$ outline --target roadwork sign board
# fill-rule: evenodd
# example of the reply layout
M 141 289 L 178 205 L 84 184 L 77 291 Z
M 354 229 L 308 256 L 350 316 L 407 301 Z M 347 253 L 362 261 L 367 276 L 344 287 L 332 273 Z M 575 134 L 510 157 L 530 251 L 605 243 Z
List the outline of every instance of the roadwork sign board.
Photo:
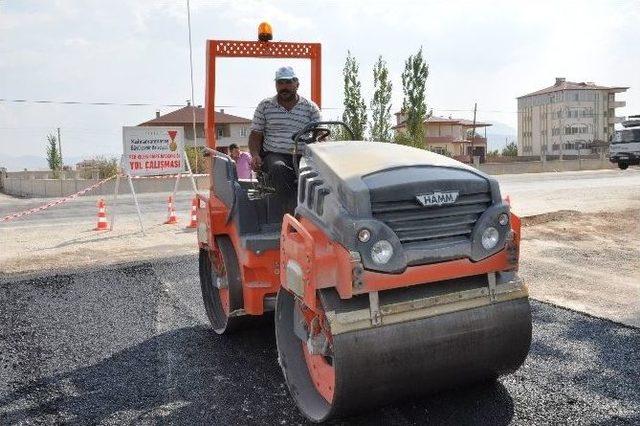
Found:
M 137 127 L 123 127 L 123 168 L 126 175 L 133 176 L 144 176 L 174 174 L 185 172 L 184 139 L 184 128 L 177 127 L 135 126 Z

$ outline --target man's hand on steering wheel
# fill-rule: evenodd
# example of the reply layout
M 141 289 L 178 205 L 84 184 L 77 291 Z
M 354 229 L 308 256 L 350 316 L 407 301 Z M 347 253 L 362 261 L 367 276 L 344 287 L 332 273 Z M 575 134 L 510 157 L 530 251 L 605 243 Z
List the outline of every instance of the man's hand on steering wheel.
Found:
M 314 141 L 324 142 L 331 134 L 332 133 L 330 129 L 326 128 L 315 128 L 317 129 L 313 129 L 313 137 Z

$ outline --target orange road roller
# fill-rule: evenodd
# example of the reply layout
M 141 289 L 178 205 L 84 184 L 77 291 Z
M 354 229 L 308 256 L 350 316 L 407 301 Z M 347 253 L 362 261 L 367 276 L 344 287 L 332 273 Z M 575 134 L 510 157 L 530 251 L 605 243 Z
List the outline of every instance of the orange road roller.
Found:
M 431 393 L 512 373 L 525 361 L 531 343 L 531 316 L 527 287 L 517 275 L 521 222 L 502 198 L 497 181 L 472 167 L 429 151 L 390 143 L 355 141 L 318 142 L 315 135 L 330 132 L 328 123 L 312 123 L 295 136 L 301 156 L 297 172 L 297 206 L 294 214 L 287 214 L 274 192 L 260 182 L 238 180 L 233 160 L 216 150 L 214 113 L 215 57 L 224 56 L 280 57 L 293 43 L 280 48 L 276 42 L 209 41 L 206 126 L 211 168 L 210 196 L 199 195 L 197 209 L 200 277 L 205 310 L 216 333 L 230 333 L 244 317 L 275 310 L 275 332 L 279 362 L 291 394 L 301 412 L 312 421 L 319 422 L 381 405 L 404 397 Z M 299 55 L 319 55 L 319 45 L 311 45 Z M 312 96 L 319 103 L 319 82 Z

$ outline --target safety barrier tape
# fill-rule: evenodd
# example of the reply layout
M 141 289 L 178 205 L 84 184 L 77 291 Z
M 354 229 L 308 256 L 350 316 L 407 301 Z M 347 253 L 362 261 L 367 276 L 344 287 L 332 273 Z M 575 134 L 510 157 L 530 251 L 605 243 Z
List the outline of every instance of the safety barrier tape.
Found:
M 107 182 L 117 177 L 114 175 L 99 182 L 76 193 L 51 202 L 47 204 L 34 208 L 24 211 L 16 213 L 0 218 L 0 222 L 8 221 L 14 219 L 41 211 L 57 205 L 59 205 L 67 202 L 85 194 L 90 191 L 95 189 Z
M 210 176 L 207 174 L 195 174 L 191 175 L 187 173 L 188 174 L 180 174 L 156 176 L 131 176 L 132 179 L 159 179 L 176 178 L 179 176 L 183 177 L 187 177 L 191 176 L 195 177 Z M 121 173 L 120 177 L 127 177 L 127 175 Z

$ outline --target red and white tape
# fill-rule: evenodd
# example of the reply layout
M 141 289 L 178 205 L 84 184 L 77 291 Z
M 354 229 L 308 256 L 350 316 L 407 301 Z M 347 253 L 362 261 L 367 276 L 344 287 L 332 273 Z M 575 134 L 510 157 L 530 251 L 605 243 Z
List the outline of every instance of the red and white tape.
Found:
M 173 175 L 149 176 L 131 176 L 132 179 L 159 179 L 176 178 L 180 175 L 176 174 L 175 174 Z M 208 174 L 193 174 L 192 177 L 197 177 L 208 176 Z M 180 174 L 181 177 L 187 177 L 192 176 L 189 174 Z M 122 174 L 124 175 L 120 175 L 120 177 L 127 177 L 127 175 Z
M 16 213 L 0 218 L 0 222 L 8 221 L 14 219 L 48 209 L 48 208 L 65 203 L 78 197 L 83 195 L 92 190 L 97 188 L 110 180 L 114 179 L 116 176 L 112 176 L 101 181 L 76 193 L 54 201 L 44 205 L 24 211 Z

